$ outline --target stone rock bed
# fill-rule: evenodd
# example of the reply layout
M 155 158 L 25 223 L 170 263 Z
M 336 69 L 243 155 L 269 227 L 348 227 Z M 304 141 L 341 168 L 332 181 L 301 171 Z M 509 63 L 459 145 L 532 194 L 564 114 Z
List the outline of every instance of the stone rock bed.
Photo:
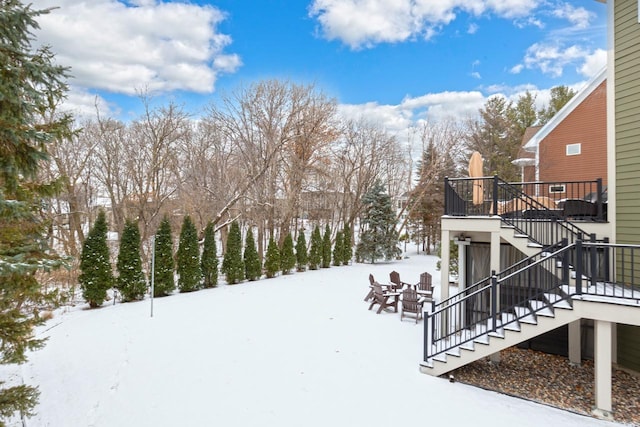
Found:
M 594 403 L 594 369 L 592 360 L 583 360 L 580 366 L 572 366 L 569 362 L 568 358 L 536 351 L 520 349 L 513 347 L 501 352 L 501 360 L 499 364 L 494 364 L 484 359 L 458 369 L 451 373 L 456 381 L 548 405 L 593 417 L 592 410 Z M 620 369 L 613 367 L 612 372 L 612 400 L 614 421 L 640 427 L 640 378 Z

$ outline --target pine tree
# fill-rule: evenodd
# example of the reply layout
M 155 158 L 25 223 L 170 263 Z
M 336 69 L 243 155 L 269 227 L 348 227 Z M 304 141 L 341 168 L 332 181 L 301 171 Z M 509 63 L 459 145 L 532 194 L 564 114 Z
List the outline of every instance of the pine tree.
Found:
M 242 239 L 240 229 L 237 221 L 233 221 L 231 225 L 227 238 L 226 249 L 223 260 L 221 272 L 225 275 L 226 280 L 228 284 L 235 284 L 242 280 L 245 274 L 244 267 L 244 263 L 242 257 Z
M 336 237 L 334 245 L 333 256 L 333 266 L 341 266 L 344 258 L 344 245 L 343 232 L 338 230 Z
M 273 237 L 271 237 L 268 245 L 265 262 L 265 269 L 267 278 L 273 278 L 277 273 L 280 269 L 280 252 L 278 246 Z
M 393 210 L 390 197 L 385 191 L 381 183 L 378 180 L 365 194 L 362 199 L 364 214 L 361 223 L 363 228 L 360 235 L 360 241 L 357 247 L 357 256 L 362 260 L 370 260 L 373 264 L 376 259 L 384 258 L 388 260 L 400 255 L 400 250 L 397 246 L 398 238 L 395 228 L 396 220 Z
M 251 228 L 248 228 L 245 240 L 244 258 L 245 278 L 250 281 L 254 281 L 260 278 L 262 271 L 261 262 L 257 251 L 255 242 Z
M 204 281 L 203 280 L 203 285 L 205 288 L 209 288 L 217 286 L 218 280 L 218 265 L 217 250 L 215 236 L 215 229 L 213 223 L 209 222 L 205 228 L 204 237 L 203 250 L 201 257 L 200 265 Z
M 34 10 L 16 0 L 0 1 L 0 131 L 0 334 L 0 364 L 22 363 L 26 361 L 26 351 L 42 348 L 44 340 L 35 338 L 34 327 L 43 323 L 36 309 L 27 311 L 26 307 L 36 307 L 51 297 L 40 284 L 35 273 L 60 267 L 64 263 L 46 243 L 46 224 L 42 221 L 41 209 L 54 194 L 61 182 L 44 183 L 37 173 L 50 161 L 47 150 L 48 142 L 68 135 L 71 116 L 49 115 L 51 105 L 57 104 L 66 93 L 66 69 L 55 65 L 54 56 L 47 47 L 32 46 L 34 30 L 39 28 L 36 19 L 49 10 Z M 28 417 L 38 401 L 38 389 L 28 385 L 0 388 L 0 418 L 9 417 L 17 411 Z M 41 119 L 46 114 L 50 119 L 44 124 Z
M 281 270 L 284 275 L 289 274 L 291 270 L 295 267 L 296 262 L 296 258 L 294 253 L 293 240 L 290 232 L 285 238 L 280 252 L 281 258 Z
M 179 245 L 176 256 L 177 261 L 178 287 L 181 292 L 191 292 L 199 289 L 201 286 L 202 273 L 200 269 L 199 259 L 200 258 L 197 231 L 189 215 L 186 215 L 183 220 L 180 236 Z
M 304 230 L 300 230 L 298 236 L 296 246 L 296 263 L 297 271 L 301 272 L 306 270 L 306 267 L 308 263 L 308 256 L 307 252 L 306 239 L 304 234 Z
M 308 258 L 309 260 L 309 270 L 315 270 L 319 268 L 321 264 L 322 260 L 322 238 L 320 233 L 319 226 L 316 225 L 311 235 L 311 245 Z
M 140 233 L 137 223 L 127 220 L 122 233 L 116 267 L 119 275 L 116 282 L 118 290 L 121 292 L 123 301 L 143 300 L 146 289 L 146 282 L 142 268 L 142 263 L 140 253 Z
M 175 281 L 174 276 L 175 264 L 173 256 L 173 246 L 171 225 L 169 219 L 165 216 L 160 224 L 155 240 L 154 282 L 154 297 L 160 297 L 170 295 L 175 289 Z
M 352 256 L 351 230 L 349 224 L 345 223 L 343 235 L 343 257 L 342 261 L 343 265 L 348 265 L 351 260 Z
M 101 209 L 93 226 L 84 243 L 81 256 L 80 268 L 81 272 L 78 279 L 83 294 L 83 298 L 89 303 L 90 307 L 95 308 L 101 305 L 107 298 L 107 292 L 114 284 L 114 279 L 110 259 L 109 249 L 107 243 L 107 228 L 106 215 Z

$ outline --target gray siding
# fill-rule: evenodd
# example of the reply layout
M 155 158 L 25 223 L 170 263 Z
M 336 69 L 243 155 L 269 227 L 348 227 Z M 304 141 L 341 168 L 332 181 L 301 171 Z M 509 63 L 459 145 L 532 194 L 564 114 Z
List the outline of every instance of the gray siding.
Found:
M 615 99 L 616 147 L 617 239 L 618 243 L 640 244 L 640 23 L 638 23 L 638 0 L 615 0 L 614 24 L 615 54 Z M 618 364 L 640 372 L 640 328 L 626 325 L 618 325 Z

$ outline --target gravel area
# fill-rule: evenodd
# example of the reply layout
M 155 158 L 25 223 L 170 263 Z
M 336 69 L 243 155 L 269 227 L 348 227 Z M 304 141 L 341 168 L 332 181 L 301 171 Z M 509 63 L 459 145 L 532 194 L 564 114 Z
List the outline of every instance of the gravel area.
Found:
M 581 366 L 572 366 L 567 358 L 536 351 L 519 349 L 514 347 L 501 352 L 501 360 L 499 364 L 494 364 L 485 359 L 473 363 L 452 372 L 455 380 L 463 383 L 541 403 L 582 414 L 593 416 L 591 412 L 594 404 L 594 375 L 593 360 L 583 360 Z M 640 378 L 625 371 L 615 368 L 612 372 L 612 397 L 614 421 L 640 427 Z

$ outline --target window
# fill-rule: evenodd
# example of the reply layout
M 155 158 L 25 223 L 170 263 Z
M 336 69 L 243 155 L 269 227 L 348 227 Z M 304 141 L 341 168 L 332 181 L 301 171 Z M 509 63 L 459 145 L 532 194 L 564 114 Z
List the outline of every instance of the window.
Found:
M 570 144 L 566 145 L 566 154 L 567 156 L 580 155 L 581 153 L 581 143 L 578 143 L 574 144 Z

